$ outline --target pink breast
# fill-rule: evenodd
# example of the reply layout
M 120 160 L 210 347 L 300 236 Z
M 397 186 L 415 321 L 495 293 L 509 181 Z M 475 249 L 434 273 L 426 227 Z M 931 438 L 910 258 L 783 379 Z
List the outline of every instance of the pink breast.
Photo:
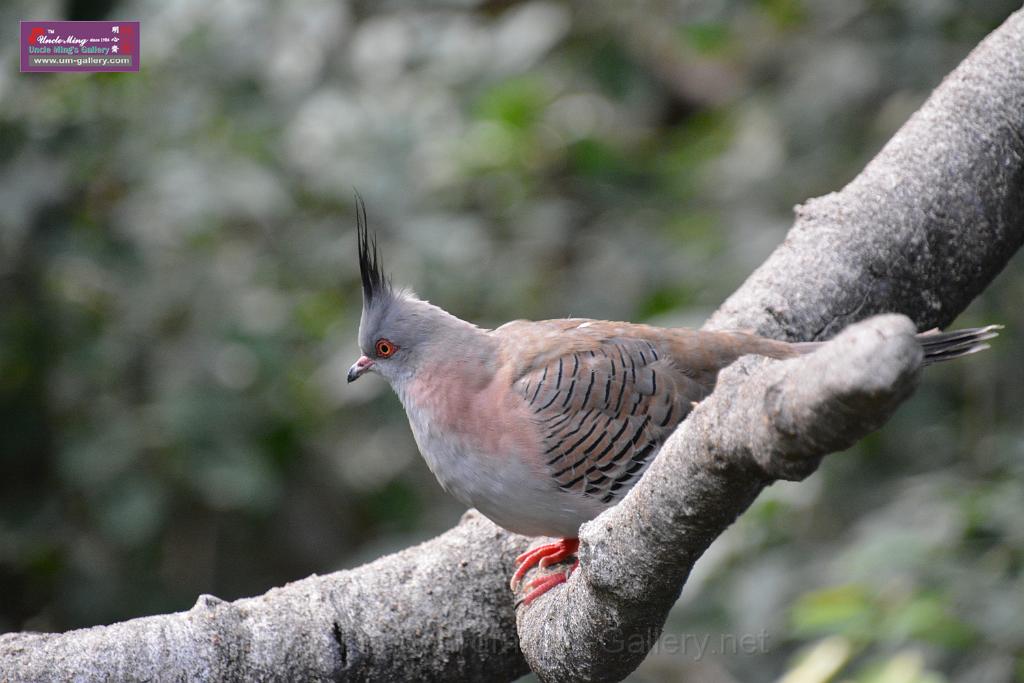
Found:
M 469 450 L 475 451 L 484 456 L 523 458 L 532 462 L 536 459 L 540 442 L 534 424 L 529 418 L 522 400 L 509 389 L 510 383 L 503 372 L 489 379 L 482 378 L 478 368 L 471 368 L 465 363 L 455 361 L 445 364 L 428 373 L 420 372 L 410 385 L 409 398 L 430 415 L 433 426 L 459 440 Z

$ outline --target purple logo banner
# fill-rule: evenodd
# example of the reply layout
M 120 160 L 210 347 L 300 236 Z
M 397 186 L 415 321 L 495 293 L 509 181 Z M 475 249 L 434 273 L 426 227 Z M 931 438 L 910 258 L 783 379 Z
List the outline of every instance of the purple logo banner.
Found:
M 20 21 L 20 71 L 26 72 L 139 72 L 139 32 L 140 21 Z

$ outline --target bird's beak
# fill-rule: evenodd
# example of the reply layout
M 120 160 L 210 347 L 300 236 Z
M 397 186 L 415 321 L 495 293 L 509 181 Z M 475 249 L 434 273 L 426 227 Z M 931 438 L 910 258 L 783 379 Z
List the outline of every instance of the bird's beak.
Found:
M 347 382 L 350 383 L 354 381 L 373 367 L 374 361 L 365 356 L 361 356 L 349 369 L 347 375 Z

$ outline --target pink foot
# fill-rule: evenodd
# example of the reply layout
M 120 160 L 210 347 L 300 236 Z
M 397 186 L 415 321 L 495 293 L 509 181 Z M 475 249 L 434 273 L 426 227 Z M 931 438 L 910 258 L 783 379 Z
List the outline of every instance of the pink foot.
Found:
M 566 582 L 571 574 L 579 565 L 579 560 L 577 559 L 566 572 L 552 574 L 534 579 L 526 586 L 532 590 L 521 600 L 521 605 L 528 605 L 538 597 L 557 585 Z
M 513 591 L 517 590 L 522 579 L 529 569 L 535 566 L 542 568 L 562 561 L 572 556 L 578 551 L 579 543 L 578 538 L 564 538 L 552 543 L 543 545 L 528 551 L 516 558 L 516 570 L 512 577 L 510 585 Z M 575 563 L 567 572 L 540 577 L 530 582 L 528 586 L 531 590 L 523 600 L 523 604 L 528 604 L 554 586 L 565 581 L 578 564 L 578 559 Z

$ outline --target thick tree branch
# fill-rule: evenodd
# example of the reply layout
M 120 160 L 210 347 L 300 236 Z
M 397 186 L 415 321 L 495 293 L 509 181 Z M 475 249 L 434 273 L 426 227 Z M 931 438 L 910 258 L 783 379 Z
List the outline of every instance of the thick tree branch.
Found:
M 457 527 L 437 538 L 350 571 L 306 578 L 256 597 L 228 603 L 212 596 L 202 596 L 190 611 L 139 619 L 61 634 L 22 633 L 0 636 L 0 683 L 19 681 L 238 681 L 437 680 L 511 680 L 527 672 L 516 641 L 512 598 L 505 578 L 515 556 L 529 540 L 505 532 L 475 512 L 469 512 Z
M 718 390 L 679 429 L 664 452 L 622 504 L 583 527 L 582 567 L 567 584 L 517 613 L 523 650 L 543 679 L 613 680 L 634 668 L 656 636 L 694 561 L 772 478 L 806 476 L 824 453 L 842 448 L 882 423 L 912 387 L 919 361 L 910 344 L 911 327 L 900 317 L 881 317 L 855 327 L 812 356 L 778 364 L 746 358 L 722 374 Z M 1024 238 L 1024 13 L 1016 13 L 974 51 L 861 174 L 841 192 L 805 203 L 787 240 L 715 314 L 708 326 L 752 328 L 779 338 L 825 338 L 874 313 L 893 311 L 909 315 L 921 328 L 948 323 L 991 281 Z M 513 556 L 527 543 L 471 513 L 458 527 L 431 541 L 351 571 L 305 579 L 259 597 L 227 603 L 203 597 L 192 610 L 61 634 L 11 634 L 0 637 L 0 681 L 89 679 L 210 680 L 388 680 L 398 676 L 429 680 L 490 680 L 514 678 L 525 671 L 507 585 Z

